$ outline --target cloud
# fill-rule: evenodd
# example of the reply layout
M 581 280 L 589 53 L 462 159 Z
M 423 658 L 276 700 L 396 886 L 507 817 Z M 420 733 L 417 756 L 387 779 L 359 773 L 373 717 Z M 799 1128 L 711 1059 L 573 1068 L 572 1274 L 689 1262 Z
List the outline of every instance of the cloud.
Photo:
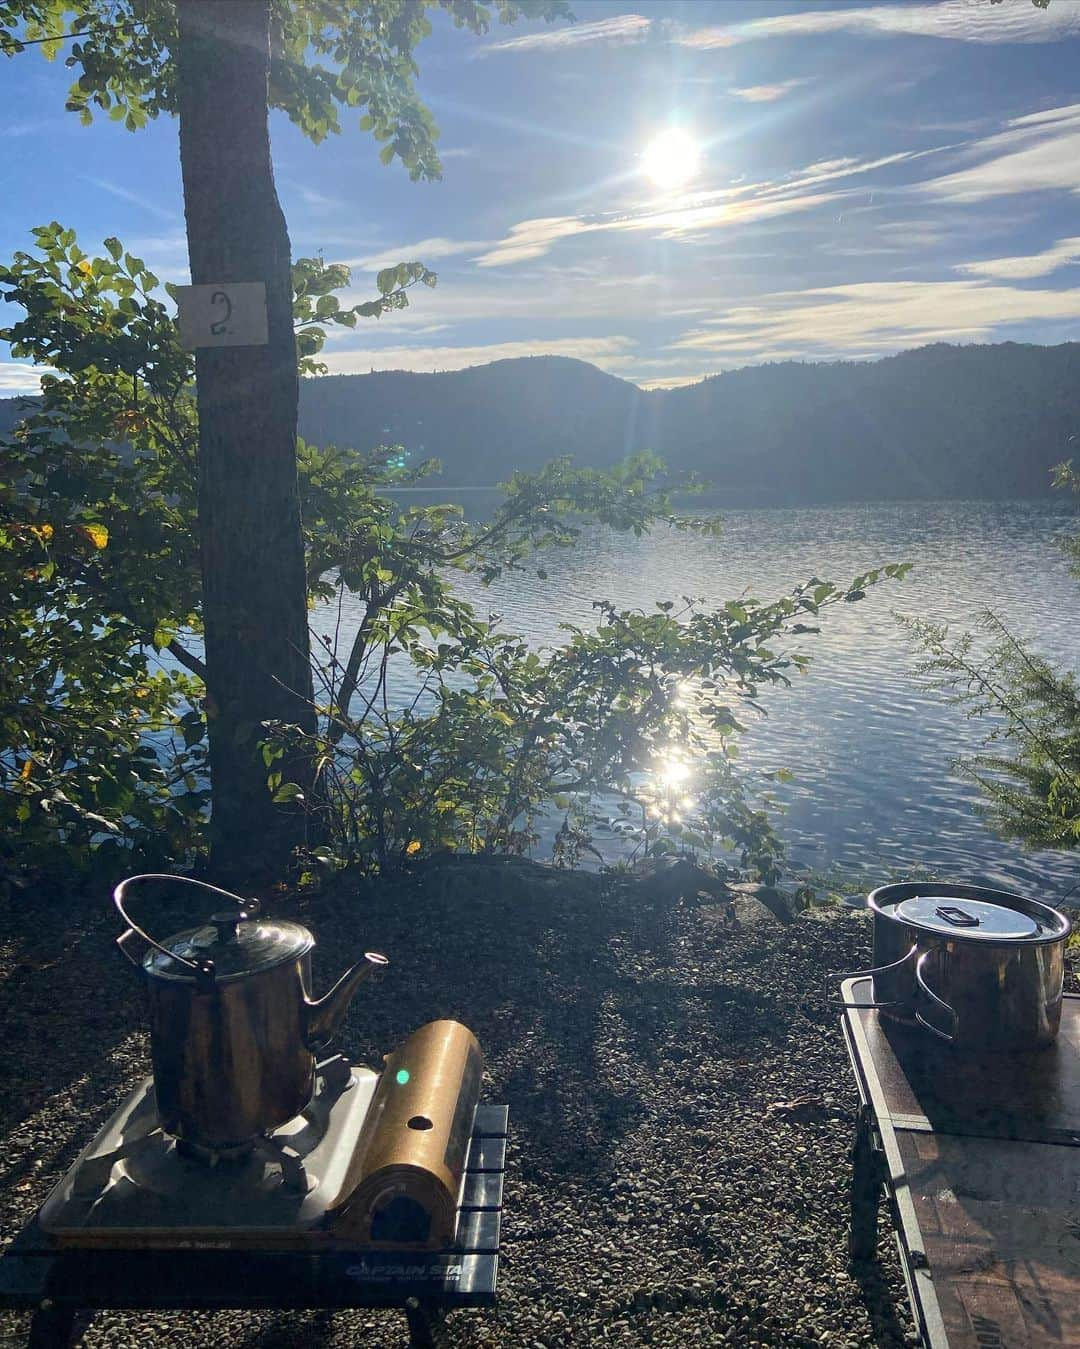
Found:
M 42 373 L 48 373 L 46 368 L 23 363 L 0 361 L 0 396 L 10 397 L 20 394 L 37 394 L 40 390 L 40 378 Z
M 31 135 L 35 135 L 47 130 L 54 130 L 64 124 L 65 119 L 47 117 L 7 123 L 0 128 L 0 139 L 16 139 Z
M 656 378 L 644 378 L 633 381 L 642 388 L 648 390 L 661 390 L 682 387 L 699 382 L 706 377 L 706 372 L 696 374 L 686 374 Z
M 849 193 L 809 191 L 830 182 L 935 154 L 948 147 L 939 147 L 917 152 L 903 151 L 871 160 L 848 158 L 819 161 L 775 181 L 744 184 L 681 197 L 660 205 L 654 202 L 627 211 L 599 216 L 557 216 L 536 218 L 515 224 L 504 238 L 475 259 L 479 266 L 488 268 L 519 264 L 547 254 L 559 240 L 590 233 L 648 232 L 663 240 L 688 239 L 712 230 L 812 210 L 845 198 Z
M 538 218 L 518 223 L 511 228 L 506 238 L 496 244 L 493 248 L 476 259 L 479 266 L 486 267 L 499 267 L 533 259 L 547 253 L 558 240 L 575 235 L 603 228 L 603 225 L 587 223 L 583 218 L 562 216 Z
M 753 20 L 741 24 L 709 27 L 679 32 L 672 40 L 701 51 L 764 38 L 809 36 L 842 33 L 866 36 L 895 36 L 922 37 L 981 43 L 1048 43 L 1080 34 L 1080 7 L 1070 0 L 1042 11 L 1027 0 L 1004 0 L 1003 4 L 991 6 L 987 0 L 942 0 L 938 3 L 880 5 L 826 9 L 815 8 Z
M 969 153 L 986 157 L 979 163 L 925 183 L 921 191 L 952 203 L 976 203 L 996 197 L 1052 189 L 1080 192 L 1080 104 L 1073 104 L 1013 119 L 1005 124 L 1005 130 L 972 143 Z M 1080 4 L 1074 10 L 1080 20 Z
M 1004 257 L 960 264 L 953 269 L 961 273 L 1008 280 L 1027 279 L 1047 275 L 1066 266 L 1080 261 L 1080 237 L 1069 237 L 1059 241 L 1038 254 Z
M 479 56 L 508 51 L 540 51 L 563 50 L 593 44 L 617 44 L 639 41 L 648 34 L 652 24 L 648 18 L 635 14 L 624 14 L 601 20 L 550 29 L 541 32 L 507 39 L 487 44 L 476 50 Z
M 793 79 L 779 83 L 770 85 L 758 85 L 741 88 L 729 88 L 726 92 L 731 96 L 736 97 L 748 102 L 772 102 L 782 98 L 795 89 L 807 83 L 805 79 Z
M 849 356 L 854 352 L 878 355 L 929 342 L 990 339 L 999 329 L 1036 321 L 1080 320 L 1080 290 L 1036 290 L 964 280 L 960 281 L 871 282 L 772 294 L 758 303 L 729 309 L 723 316 L 686 333 L 673 344 L 675 349 L 719 353 L 731 361 L 767 360 L 797 353 L 804 357 Z
M 391 346 L 380 348 L 331 352 L 323 356 L 331 374 L 367 373 L 370 369 L 424 371 L 461 369 L 502 359 L 549 355 L 566 356 L 588 361 L 607 369 L 623 366 L 633 361 L 634 340 L 620 335 L 601 337 L 574 337 L 534 340 L 517 340 L 485 345 L 459 346 Z
M 122 200 L 135 205 L 161 219 L 174 223 L 181 217 L 178 209 L 170 210 L 164 208 L 154 201 L 109 180 L 90 176 L 83 176 L 85 181 Z
M 761 39 L 839 34 L 918 37 L 990 44 L 1015 43 L 1048 43 L 1080 35 L 1080 6 L 1073 0 L 1057 0 L 1047 9 L 1039 9 L 1028 0 L 1006 0 L 992 7 L 988 0 L 936 0 L 932 3 L 883 4 L 846 8 L 806 9 L 730 25 L 712 25 L 694 28 L 665 19 L 651 20 L 638 14 L 626 14 L 489 43 L 475 51 L 478 56 L 509 51 L 557 52 L 591 44 L 620 45 L 654 39 L 697 50 L 710 51 Z
M 412 244 L 388 247 L 370 255 L 346 261 L 348 266 L 376 270 L 395 265 L 403 261 L 419 260 L 425 263 L 439 259 L 474 252 L 491 246 L 491 241 L 471 241 L 455 240 L 444 237 L 431 237 Z

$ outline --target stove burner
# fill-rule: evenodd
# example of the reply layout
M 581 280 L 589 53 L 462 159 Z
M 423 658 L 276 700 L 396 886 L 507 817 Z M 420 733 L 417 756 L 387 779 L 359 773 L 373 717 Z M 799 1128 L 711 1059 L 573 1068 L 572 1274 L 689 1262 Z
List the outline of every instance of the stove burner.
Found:
M 114 1245 L 134 1239 L 146 1245 L 175 1243 L 176 1236 L 243 1243 L 245 1236 L 279 1237 L 309 1230 L 346 1197 L 342 1190 L 378 1077 L 368 1069 L 353 1069 L 341 1055 L 318 1065 L 315 1093 L 306 1111 L 271 1134 L 230 1149 L 209 1149 L 165 1135 L 158 1123 L 152 1081 L 148 1077 L 107 1124 L 42 1209 L 41 1224 L 61 1245 Z

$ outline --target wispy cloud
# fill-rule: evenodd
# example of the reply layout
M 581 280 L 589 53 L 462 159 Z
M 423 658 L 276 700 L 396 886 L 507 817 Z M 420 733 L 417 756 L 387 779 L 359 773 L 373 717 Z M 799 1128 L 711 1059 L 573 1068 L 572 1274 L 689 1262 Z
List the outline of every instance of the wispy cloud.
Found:
M 774 84 L 758 85 L 740 88 L 729 88 L 727 92 L 732 96 L 752 103 L 777 101 L 809 81 L 802 79 L 793 79 Z
M 663 390 L 681 387 L 698 382 L 710 371 L 699 374 L 685 374 L 663 377 L 638 379 L 634 381 L 642 388 L 649 390 Z
M 1080 318 L 1080 290 L 1036 290 L 968 281 L 872 282 L 779 293 L 764 297 L 760 303 L 733 308 L 711 322 L 686 333 L 673 344 L 676 349 L 716 353 L 731 362 L 778 359 L 780 353 L 814 357 L 888 353 L 926 342 L 989 339 L 1003 329 L 1034 321 L 1074 321 Z
M 953 269 L 961 273 L 1008 280 L 1027 279 L 1050 274 L 1068 265 L 1080 262 L 1080 237 L 1069 237 L 1061 240 L 1037 254 L 1003 257 L 959 264 Z
M 13 397 L 22 394 L 37 394 L 40 390 L 40 377 L 45 368 L 24 363 L 0 361 L 0 396 Z
M 489 43 L 477 49 L 477 55 L 482 56 L 497 52 L 516 51 L 543 51 L 562 50 L 589 45 L 633 42 L 641 40 L 649 33 L 652 23 L 648 18 L 635 14 L 623 14 L 606 19 L 560 27 L 553 27 L 540 32 Z
M 158 203 L 115 182 L 97 177 L 85 176 L 83 180 L 123 201 L 137 206 L 160 219 L 173 223 L 179 220 L 179 212 L 175 209 L 171 210 L 163 207 Z
M 558 216 L 537 218 L 515 224 L 504 238 L 476 259 L 480 267 L 501 267 L 535 259 L 548 253 L 557 242 L 575 236 L 604 232 L 647 232 L 665 240 L 688 239 L 716 229 L 805 212 L 836 202 L 848 194 L 843 191 L 817 191 L 822 185 L 941 152 L 947 146 L 921 151 L 903 151 L 870 160 L 860 160 L 850 157 L 817 162 L 774 181 L 746 184 L 685 196 L 663 204 L 649 203 L 635 209 L 598 216 Z
M 531 356 L 552 355 L 566 356 L 588 361 L 608 370 L 633 362 L 634 341 L 628 336 L 616 335 L 601 337 L 572 337 L 530 341 L 520 340 L 481 345 L 443 346 L 400 346 L 332 352 L 323 356 L 331 374 L 364 373 L 371 369 L 390 369 L 416 371 L 455 370 L 503 359 Z
M 426 263 L 440 259 L 474 252 L 491 246 L 491 241 L 474 241 L 456 240 L 444 237 L 431 237 L 412 244 L 391 246 L 374 253 L 346 261 L 348 266 L 377 270 L 406 261 L 418 260 Z
M 9 122 L 0 127 L 0 139 L 18 139 L 40 133 L 47 130 L 54 130 L 64 124 L 64 119 L 48 117 Z
M 651 20 L 638 14 L 626 14 L 488 43 L 476 55 L 513 51 L 557 52 L 587 45 L 615 45 L 656 40 L 702 51 L 722 49 L 757 40 L 837 34 L 920 37 L 987 44 L 1016 43 L 1047 43 L 1080 35 L 1080 6 L 1073 0 L 1057 0 L 1047 9 L 1040 9 L 1027 0 L 1006 0 L 992 7 L 987 0 L 936 0 L 932 3 L 888 4 L 829 8 L 809 8 L 735 24 L 695 27 L 665 19 Z
M 1080 192 L 1080 104 L 1072 104 L 1009 120 L 1004 131 L 971 143 L 970 155 L 981 157 L 981 162 L 923 184 L 923 191 L 944 200 L 957 203 L 974 203 L 1000 196 L 1050 189 Z M 1074 10 L 1080 20 L 1080 4 Z
M 809 8 L 732 25 L 723 25 L 683 31 L 673 38 L 682 45 L 707 50 L 765 38 L 796 37 L 842 33 L 870 36 L 896 36 L 921 37 L 981 43 L 1045 43 L 1080 34 L 1080 7 L 1070 0 L 1063 4 L 1052 4 L 1048 10 L 1039 9 L 1026 0 L 1004 0 L 1003 4 L 991 6 L 986 0 L 943 0 L 939 3 L 879 5 L 831 9 Z

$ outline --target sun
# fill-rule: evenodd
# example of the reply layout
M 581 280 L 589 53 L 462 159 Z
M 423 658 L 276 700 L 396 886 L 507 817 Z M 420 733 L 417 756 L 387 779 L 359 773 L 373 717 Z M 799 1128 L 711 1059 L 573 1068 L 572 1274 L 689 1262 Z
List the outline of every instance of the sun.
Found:
M 641 156 L 641 171 L 662 189 L 670 192 L 682 187 L 692 180 L 698 169 L 700 158 L 700 148 L 696 140 L 689 132 L 677 127 L 671 127 L 655 137 L 644 149 Z

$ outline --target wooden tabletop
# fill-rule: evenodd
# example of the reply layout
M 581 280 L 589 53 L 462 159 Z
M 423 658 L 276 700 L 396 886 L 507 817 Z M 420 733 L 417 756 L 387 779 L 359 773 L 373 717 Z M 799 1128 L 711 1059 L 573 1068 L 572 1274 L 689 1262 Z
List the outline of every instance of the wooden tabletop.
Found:
M 1054 1046 L 1031 1054 L 978 1058 L 941 1045 L 923 1032 L 885 1022 L 874 1011 L 846 1011 L 846 1037 L 878 1129 L 914 1294 L 942 1327 L 948 1349 L 1077 1349 L 1080 1344 L 1080 998 L 1066 997 L 1060 1038 Z M 845 1001 L 868 1001 L 869 980 L 845 983 Z

